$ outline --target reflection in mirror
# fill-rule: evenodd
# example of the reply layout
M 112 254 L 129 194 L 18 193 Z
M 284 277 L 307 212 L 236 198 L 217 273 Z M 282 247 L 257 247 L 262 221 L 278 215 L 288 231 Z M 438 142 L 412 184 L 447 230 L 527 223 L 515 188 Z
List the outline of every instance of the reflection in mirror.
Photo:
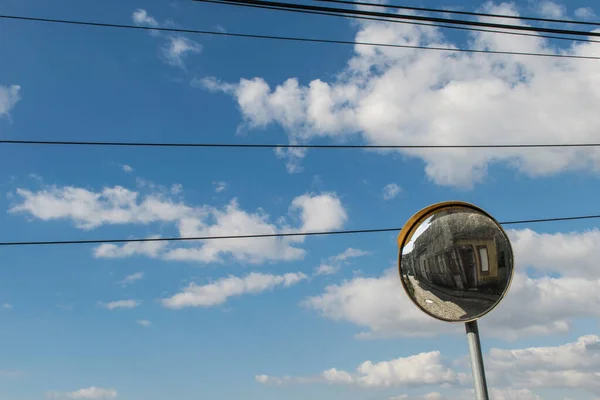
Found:
M 513 255 L 509 240 L 502 228 L 491 218 L 475 209 L 454 206 L 439 209 L 427 215 L 414 225 L 407 234 L 401 253 L 399 264 L 403 285 L 411 298 L 423 311 L 440 320 L 460 322 L 472 320 L 483 316 L 498 304 L 508 289 L 513 273 Z

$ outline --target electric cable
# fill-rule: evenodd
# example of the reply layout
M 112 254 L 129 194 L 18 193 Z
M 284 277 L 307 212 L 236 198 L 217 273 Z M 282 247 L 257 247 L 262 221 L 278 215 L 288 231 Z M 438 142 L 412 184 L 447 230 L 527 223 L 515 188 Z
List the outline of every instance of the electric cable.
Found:
M 123 243 L 148 242 L 196 241 L 211 240 L 244 239 L 284 237 L 313 236 L 335 235 L 356 234 L 376 233 L 400 231 L 402 227 L 396 228 L 366 229 L 317 232 L 297 232 L 266 234 L 229 235 L 217 236 L 181 237 L 149 238 L 119 239 L 68 240 L 38 241 L 30 241 L 0 242 L 0 246 L 21 246 L 44 245 L 92 244 Z M 511 225 L 540 223 L 581 220 L 594 219 L 600 218 L 600 215 L 586 215 L 584 216 L 562 217 L 522 220 L 517 220 L 500 222 L 501 225 Z

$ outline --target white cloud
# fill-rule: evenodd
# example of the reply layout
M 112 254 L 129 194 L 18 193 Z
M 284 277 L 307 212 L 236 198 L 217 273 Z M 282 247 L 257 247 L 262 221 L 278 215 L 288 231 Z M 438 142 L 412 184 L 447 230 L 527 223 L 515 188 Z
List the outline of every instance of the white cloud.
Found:
M 88 388 L 75 391 L 67 394 L 68 397 L 74 399 L 113 399 L 117 397 L 117 391 L 113 389 L 106 389 L 92 386 Z
M 325 317 L 337 321 L 350 322 L 363 328 L 368 328 L 368 333 L 364 332 L 361 336 L 425 336 L 430 337 L 453 330 L 460 331 L 456 326 L 440 323 L 425 315 L 411 303 L 403 290 L 396 270 L 390 269 L 380 278 L 356 277 L 340 284 L 327 286 L 323 294 L 307 298 L 303 303 L 308 307 L 317 311 Z
M 289 261 L 299 259 L 304 256 L 304 250 L 293 246 L 290 239 L 278 237 L 266 238 L 219 240 L 208 240 L 198 245 L 176 248 L 165 253 L 164 258 L 169 260 L 211 262 L 222 262 L 222 255 L 229 254 L 236 260 L 253 264 L 259 264 L 267 261 L 284 260 Z M 188 218 L 180 220 L 179 229 L 181 237 L 195 237 L 253 234 L 275 234 L 284 230 L 276 225 L 269 222 L 269 216 L 262 212 L 249 213 L 240 209 L 237 201 L 233 200 L 224 209 L 206 208 L 214 223 L 209 225 L 199 218 Z
M 103 225 L 122 224 L 147 224 L 160 222 L 174 224 L 177 228 L 181 237 L 205 237 L 256 234 L 271 234 L 302 232 L 313 230 L 324 231 L 341 228 L 348 217 L 346 211 L 339 198 L 334 193 L 309 194 L 301 195 L 292 201 L 289 213 L 299 217 L 299 227 L 287 226 L 282 216 L 271 223 L 269 215 L 259 208 L 256 212 L 249 212 L 241 209 L 236 198 L 221 208 L 206 205 L 192 206 L 170 198 L 168 189 L 146 195 L 118 186 L 103 189 L 97 192 L 83 188 L 47 186 L 37 191 L 19 188 L 9 212 L 13 214 L 23 214 L 42 220 L 70 220 L 80 229 L 92 229 Z M 304 240 L 304 236 L 294 237 L 276 237 L 180 242 L 177 246 L 163 241 L 133 242 L 120 245 L 106 243 L 94 248 L 94 256 L 100 258 L 114 258 L 138 255 L 177 261 L 224 262 L 224 256 L 230 256 L 237 261 L 254 264 L 270 261 L 287 261 L 301 259 L 306 251 L 296 246 Z M 158 190 L 155 186 L 143 182 L 139 184 L 145 190 Z M 155 234 L 150 238 L 159 238 Z
M 342 264 L 347 263 L 350 259 L 359 257 L 371 254 L 370 252 L 364 251 L 357 249 L 352 248 L 348 248 L 343 252 L 337 255 L 330 257 L 321 263 L 315 270 L 315 275 L 331 275 L 336 273 L 340 268 Z
M 25 213 L 42 220 L 71 219 L 78 228 L 91 229 L 106 224 L 147 223 L 160 221 L 165 222 L 172 222 L 193 214 L 193 209 L 180 203 L 176 203 L 157 195 L 146 196 L 141 202 L 139 193 L 120 186 L 105 188 L 98 192 L 90 191 L 86 189 L 69 186 L 62 187 L 50 186 L 35 192 L 27 189 L 18 188 L 16 192 L 22 201 L 9 209 L 9 213 Z
M 291 142 L 328 138 L 343 139 L 360 135 L 366 144 L 468 144 L 593 142 L 596 137 L 600 116 L 595 106 L 600 100 L 600 80 L 595 63 L 587 61 L 493 54 L 473 54 L 356 46 L 346 67 L 330 81 L 317 79 L 304 86 L 293 77 L 278 85 L 271 85 L 259 77 L 221 84 L 217 79 L 202 80 L 210 90 L 227 92 L 234 98 L 243 116 L 244 124 L 251 128 L 263 128 L 271 124 L 282 126 Z M 424 160 L 426 173 L 436 184 L 469 187 L 485 179 L 490 163 L 503 163 L 529 176 L 545 176 L 571 170 L 600 171 L 600 150 L 582 148 L 512 149 L 404 149 L 397 152 Z M 593 43 L 575 43 L 558 50 L 547 39 L 471 31 L 471 47 L 476 49 L 600 56 L 600 48 Z M 360 22 L 355 41 L 455 47 L 437 28 L 410 25 Z M 482 10 L 486 12 L 517 15 L 512 5 L 486 3 Z M 382 155 L 397 151 L 381 151 Z
M 400 193 L 401 189 L 401 187 L 395 183 L 390 183 L 383 188 L 383 196 L 384 200 L 389 200 L 393 199 Z
M 542 400 L 532 389 L 563 389 L 582 390 L 596 395 L 600 393 L 600 337 L 596 335 L 587 335 L 564 345 L 518 349 L 502 349 L 492 348 L 484 357 L 486 361 L 486 374 L 488 378 L 490 396 L 491 400 Z M 375 363 L 368 361 L 361 363 L 353 373 L 333 368 L 316 375 L 303 377 L 258 375 L 254 378 L 260 383 L 280 385 L 292 383 L 327 383 L 377 389 L 384 388 L 438 385 L 444 388 L 457 388 L 470 386 L 471 378 L 470 367 L 467 355 L 454 361 L 455 368 L 450 367 L 451 361 L 446 359 L 437 350 L 392 360 Z M 440 400 L 450 398 L 473 399 L 473 388 L 464 388 L 459 395 L 447 396 L 437 392 L 417 396 L 401 395 L 389 400 Z
M 218 193 L 219 193 L 225 190 L 227 187 L 228 186 L 226 182 L 220 181 L 222 182 L 213 182 L 213 184 L 215 187 L 215 192 Z
M 372 254 L 368 251 L 364 251 L 359 249 L 352 248 L 348 248 L 343 252 L 337 255 L 330 258 L 331 261 L 344 262 L 350 260 L 350 259 L 368 255 Z
M 2 304 L 2 309 L 9 310 L 10 310 L 14 308 L 12 304 L 7 303 L 3 303 L 5 304 Z
M 406 394 L 398 396 L 394 396 L 389 399 L 390 400 L 444 400 L 445 398 L 441 393 L 437 392 L 431 392 L 426 394 L 417 396 L 410 396 Z
M 166 248 L 167 244 L 166 242 L 152 241 L 147 242 L 130 242 L 120 246 L 109 243 L 101 244 L 94 249 L 94 257 L 99 258 L 121 258 L 136 255 L 143 255 L 148 257 L 155 258 L 159 256 L 161 251 Z M 153 236 L 149 238 L 158 238 L 158 236 Z
M 136 9 L 132 14 L 132 18 L 135 24 L 140 25 L 146 25 L 152 27 L 157 27 L 160 25 L 159 24 L 155 18 L 149 15 L 145 9 Z
M 335 194 L 329 193 L 317 195 L 308 194 L 297 197 L 292 201 L 291 210 L 300 212 L 300 217 L 303 222 L 299 232 L 325 231 L 337 229 L 341 228 L 348 218 L 347 214 L 340 200 Z
M 166 62 L 170 65 L 185 68 L 185 63 L 184 61 L 187 55 L 193 53 L 200 53 L 202 50 L 202 45 L 194 41 L 183 36 L 168 36 L 168 42 L 161 49 L 162 54 Z
M 119 309 L 123 308 L 125 309 L 129 309 L 138 307 L 141 303 L 139 301 L 133 300 L 117 300 L 119 301 L 115 301 L 106 303 L 100 303 L 101 306 L 109 310 Z
M 246 294 L 256 294 L 279 287 L 288 287 L 296 284 L 309 277 L 301 273 L 290 273 L 282 275 L 277 275 L 257 273 L 251 273 L 242 278 L 233 276 L 220 279 L 212 283 L 200 286 L 192 283 L 181 292 L 171 297 L 162 300 L 163 307 L 174 309 L 178 309 L 186 307 L 210 307 L 222 304 L 227 301 L 229 297 L 240 296 Z
M 544 0 L 539 3 L 539 11 L 542 16 L 546 18 L 560 19 L 565 18 L 566 14 L 566 7 L 563 5 L 550 0 Z
M 518 256 L 518 261 L 521 266 L 530 266 L 542 271 L 559 273 L 563 276 L 600 278 L 600 270 L 597 266 L 596 260 L 600 257 L 600 230 L 596 229 L 581 232 L 559 233 L 552 234 L 544 233 L 537 233 L 529 228 L 522 230 L 507 230 L 514 251 Z
M 537 394 L 527 389 L 516 389 L 508 388 L 504 389 L 492 388 L 489 391 L 491 400 L 541 400 L 541 397 Z
M 574 14 L 577 18 L 587 20 L 597 17 L 593 9 L 589 7 L 582 7 L 575 10 Z
M 124 164 L 121 166 L 124 172 L 129 173 L 134 171 L 134 170 L 130 165 Z
M 322 264 L 315 268 L 315 275 L 332 275 L 338 272 L 340 268 L 340 266 L 338 265 L 334 265 Z
M 360 364 L 353 373 L 333 368 L 323 371 L 318 377 L 294 378 L 280 378 L 260 375 L 255 379 L 262 383 L 268 383 L 303 382 L 324 382 L 345 385 L 352 385 L 369 388 L 382 388 L 448 384 L 455 385 L 460 384 L 466 380 L 466 374 L 457 372 L 444 364 L 440 352 L 435 351 L 387 361 L 378 362 L 366 361 Z
M 35 181 L 42 182 L 43 180 L 43 178 L 37 174 L 33 173 L 30 173 L 28 176 L 32 179 L 37 180 Z
M 21 89 L 19 85 L 15 85 L 7 86 L 0 85 L 0 117 L 5 117 L 9 116 L 11 111 L 20 99 L 19 93 Z
M 486 360 L 486 365 L 490 372 L 490 380 L 497 384 L 509 384 L 515 388 L 568 388 L 585 390 L 592 393 L 600 394 L 600 355 L 600 337 L 595 335 L 581 336 L 577 341 L 560 346 L 538 347 L 513 350 L 491 349 Z
M 509 291 L 502 303 L 491 313 L 481 320 L 481 327 L 489 335 L 506 340 L 515 340 L 520 337 L 569 332 L 572 320 L 579 318 L 600 316 L 600 280 L 592 274 L 592 278 L 583 276 L 583 268 L 580 277 L 570 276 L 555 278 L 529 278 L 520 272 L 516 273 Z M 415 336 L 431 337 L 438 334 L 463 332 L 455 325 L 445 324 L 425 315 L 409 300 L 401 285 L 396 268 L 391 268 L 379 277 L 359 277 L 334 285 L 328 286 L 323 294 L 307 298 L 304 303 L 308 307 L 333 320 L 349 322 L 367 330 L 360 337 Z M 520 263 L 531 259 L 536 266 L 547 265 L 551 262 L 545 255 L 540 259 L 530 258 L 522 252 L 524 248 L 517 240 L 515 248 L 515 260 Z M 577 263 L 569 259 L 562 264 L 571 266 Z M 559 248 L 568 248 L 558 243 L 554 243 Z M 519 271 L 523 264 L 518 264 L 515 269 Z M 589 264 L 590 272 L 596 267 Z
M 181 184 L 173 184 L 171 187 L 171 194 L 175 194 L 174 195 L 181 193 L 183 190 L 183 185 Z
M 138 272 L 127 276 L 122 280 L 118 283 L 122 285 L 122 286 L 126 286 L 144 278 L 144 273 L 142 272 Z
M 163 35 L 159 31 L 151 30 L 149 34 L 159 37 L 163 37 L 167 40 L 160 49 L 162 59 L 168 64 L 185 69 L 185 59 L 189 54 L 202 52 L 202 45 L 195 41 L 184 36 L 171 34 Z M 132 18 L 135 24 L 153 27 L 169 26 L 173 26 L 173 22 L 166 22 L 161 24 L 144 9 L 137 9 L 132 14 Z
M 136 323 L 144 327 L 150 327 L 152 325 L 150 321 L 148 320 L 137 320 Z
M 47 392 L 45 397 L 52 399 L 73 399 L 96 400 L 105 400 L 118 398 L 117 397 L 118 394 L 116 390 L 103 388 L 93 386 L 67 393 L 51 392 Z

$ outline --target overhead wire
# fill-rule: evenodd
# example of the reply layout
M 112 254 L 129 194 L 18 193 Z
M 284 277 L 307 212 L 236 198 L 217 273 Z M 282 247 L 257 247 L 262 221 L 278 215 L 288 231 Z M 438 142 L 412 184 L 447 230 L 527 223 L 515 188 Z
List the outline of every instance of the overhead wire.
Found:
M 465 52 L 505 54 L 587 59 L 600 59 L 600 57 L 531 53 L 491 51 L 487 50 L 457 49 L 348 41 L 234 33 L 214 31 L 119 24 L 7 15 L 0 15 L 0 19 L 8 19 L 67 24 L 145 30 L 255 38 L 328 43 L 424 49 Z M 216 147 L 307 148 L 473 148 L 506 147 L 595 147 L 600 145 L 595 143 L 585 144 L 467 145 L 296 145 L 181 143 L 112 142 L 43 141 L 1 140 L 2 144 L 86 145 L 113 146 L 204 147 Z M 295 4 L 255 0 L 230 0 L 226 1 L 194 0 L 215 3 L 267 8 L 288 11 L 307 11 L 311 13 L 347 17 L 343 13 L 355 14 L 352 18 L 372 19 L 368 16 L 469 25 L 574 35 L 600 36 L 593 32 L 528 27 L 454 20 L 406 15 L 365 12 L 357 10 L 336 9 L 323 7 L 308 7 Z M 403 228 L 385 228 L 320 232 L 297 232 L 270 234 L 229 235 L 221 236 L 181 237 L 120 239 L 0 242 L 0 246 L 83 244 L 121 243 L 170 241 L 197 241 L 208 240 L 330 235 L 388 232 L 401 230 Z M 598 219 L 600 215 L 587 215 L 583 216 L 507 221 L 500 224 L 507 225 L 591 219 Z M 475 28 L 453 27 L 459 29 L 542 37 L 538 35 L 497 31 L 489 31 Z M 550 37 L 555 39 L 593 41 L 577 38 Z M 426 25 L 418 22 L 408 22 L 412 24 Z M 404 22 L 392 21 L 385 19 L 389 22 Z M 450 28 L 453 26 L 441 26 Z
M 8 15 L 0 15 L 0 19 L 8 19 L 30 21 L 65 24 L 114 28 L 172 32 L 196 34 L 214 35 L 249 38 L 305 42 L 325 43 L 349 45 L 359 45 L 381 47 L 413 49 L 465 53 L 494 54 L 556 58 L 590 60 L 600 60 L 600 56 L 581 56 L 565 54 L 556 54 L 506 51 L 482 50 L 463 48 L 457 48 L 411 45 L 391 44 L 366 42 L 295 37 L 264 35 L 248 34 L 201 30 L 160 27 L 153 27 L 133 25 L 84 21 L 69 20 Z
M 352 5 L 369 6 L 383 8 L 407 10 L 449 14 L 474 16 L 479 17 L 489 17 L 507 19 L 514 19 L 518 20 L 566 24 L 600 26 L 600 22 L 585 21 L 577 20 L 557 19 L 523 16 L 474 12 L 455 10 L 450 10 L 405 6 L 357 1 L 341 0 L 314 0 L 314 1 Z
M 568 143 L 558 144 L 556 143 L 540 144 L 458 144 L 452 145 L 448 144 L 428 145 L 424 144 L 420 145 L 361 145 L 339 144 L 295 144 L 243 143 L 198 143 L 148 142 L 72 141 L 16 140 L 0 139 L 0 145 L 46 145 L 77 146 L 105 146 L 128 147 L 186 147 L 209 148 L 265 148 L 269 149 L 286 148 L 327 149 L 434 149 L 505 148 L 567 148 L 600 147 L 600 143 Z
M 331 13 L 304 10 L 288 9 L 281 7 L 270 6 L 252 5 L 248 4 L 247 7 L 260 9 L 275 10 L 300 13 L 306 14 L 330 16 L 345 18 L 350 19 L 354 19 L 402 24 L 421 26 L 426 26 L 447 29 L 491 33 L 518 36 L 541 38 L 572 41 L 583 42 L 600 43 L 600 40 L 588 39 L 580 37 L 571 37 L 548 35 L 519 32 L 514 32 L 492 29 L 487 29 L 435 23 L 431 23 L 410 21 L 405 21 L 397 19 L 378 18 L 374 17 L 359 16 Z M 208 3 L 219 4 L 226 3 L 226 0 L 203 0 L 204 3 Z
M 568 35 L 600 37 L 600 32 L 594 32 L 562 29 L 538 27 L 519 25 L 510 25 L 486 22 L 467 20 L 462 20 L 425 16 L 387 13 L 354 9 L 326 7 L 293 3 L 288 3 L 260 0 L 223 0 L 219 4 L 235 6 L 248 6 L 257 5 L 279 7 L 286 10 L 290 10 L 294 9 L 299 10 L 315 11 L 344 14 L 410 20 L 433 22 L 445 23 L 461 25 L 485 27 L 525 31 L 551 33 Z M 192 0 L 198 2 L 207 2 L 207 0 Z
M 355 234 L 378 233 L 400 231 L 402 227 L 394 228 L 368 229 L 316 232 L 297 232 L 266 234 L 227 235 L 219 236 L 179 237 L 171 237 L 159 238 L 155 237 L 147 238 L 119 239 L 66 240 L 40 241 L 28 241 L 0 242 L 0 246 L 22 246 L 45 245 L 93 244 L 152 242 L 194 241 L 215 240 L 242 239 L 285 237 L 313 236 L 336 235 Z M 583 215 L 585 216 L 562 217 L 521 220 L 516 220 L 500 222 L 501 225 L 512 225 L 542 223 L 568 221 L 595 219 L 600 218 L 600 215 Z

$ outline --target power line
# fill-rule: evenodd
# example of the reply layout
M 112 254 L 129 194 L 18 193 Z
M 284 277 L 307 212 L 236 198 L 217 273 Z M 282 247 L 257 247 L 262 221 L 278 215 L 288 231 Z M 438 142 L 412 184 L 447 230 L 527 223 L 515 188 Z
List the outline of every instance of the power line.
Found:
M 365 42 L 309 38 L 247 34 L 223 32 L 160 27 L 153 27 L 121 24 L 68 20 L 7 15 L 0 15 L 0 19 L 8 19 L 30 21 L 87 26 L 104 27 L 130 29 L 198 34 L 213 35 L 236 37 L 290 41 L 353 45 L 359 45 L 379 47 L 400 48 L 426 50 L 465 53 L 500 54 L 505 55 L 528 56 L 590 60 L 600 60 L 600 56 L 581 56 L 561 54 L 553 54 L 521 52 L 482 50 L 463 48 L 454 48 L 412 45 L 389 44 Z
M 256 0 L 224 0 L 219 3 L 226 5 L 241 6 L 258 5 L 278 7 L 288 10 L 294 9 L 298 10 L 319 11 L 324 12 L 377 17 L 434 22 L 446 23 L 462 25 L 487 27 L 504 29 L 562 34 L 566 35 L 587 36 L 600 37 L 600 33 L 572 30 L 548 28 L 501 24 L 495 23 L 463 20 L 402 14 L 395 14 L 371 11 L 352 9 L 326 7 L 301 4 L 276 2 L 272 1 Z M 207 0 L 193 0 L 199 2 L 204 2 Z
M 381 4 L 357 1 L 337 0 L 314 0 L 317 1 L 353 5 L 369 6 L 386 8 L 428 12 L 475 16 L 480 17 L 489 17 L 520 20 L 531 21 L 569 24 L 583 25 L 600 26 L 600 22 L 594 22 L 575 20 L 551 19 L 545 18 L 496 14 L 471 12 L 454 10 L 449 10 L 426 8 L 404 6 L 385 4 Z
M 456 25 L 450 25 L 410 21 L 403 21 L 397 19 L 393 20 L 382 18 L 359 16 L 313 11 L 303 10 L 288 9 L 281 7 L 253 5 L 247 5 L 247 7 L 272 10 L 276 10 L 306 14 L 330 16 L 345 18 L 394 23 L 434 27 L 448 29 L 481 32 L 502 34 L 507 35 L 531 37 L 539 38 L 585 42 L 600 43 L 600 40 L 587 39 L 583 38 L 558 36 L 506 31 L 499 30 L 468 27 L 464 27 Z M 223 4 L 228 4 L 224 0 L 202 0 L 206 3 Z
M 554 144 L 484 144 L 462 145 L 352 145 L 336 144 L 330 145 L 308 144 L 259 144 L 237 143 L 173 143 L 165 142 L 161 143 L 155 142 L 111 142 L 89 141 L 51 141 L 29 140 L 4 140 L 0 139 L 0 145 L 4 144 L 31 145 L 55 145 L 78 146 L 105 146 L 138 147 L 187 147 L 210 148 L 266 148 L 270 149 L 285 148 L 326 149 L 428 149 L 477 148 L 557 148 L 580 147 L 600 147 L 600 143 L 576 143 Z
M 0 246 L 20 246 L 43 245 L 91 244 L 123 243 L 146 242 L 196 241 L 209 240 L 244 239 L 284 237 L 313 236 L 377 233 L 400 231 L 402 227 L 396 228 L 368 229 L 318 232 L 298 232 L 267 234 L 258 234 L 236 235 L 188 237 L 147 238 L 123 239 L 74 240 L 56 241 L 29 241 L 7 242 L 0 242 Z M 546 218 L 542 219 L 518 220 L 499 222 L 503 225 L 512 225 L 567 221 L 593 219 L 599 219 L 600 215 L 587 215 L 585 216 Z

